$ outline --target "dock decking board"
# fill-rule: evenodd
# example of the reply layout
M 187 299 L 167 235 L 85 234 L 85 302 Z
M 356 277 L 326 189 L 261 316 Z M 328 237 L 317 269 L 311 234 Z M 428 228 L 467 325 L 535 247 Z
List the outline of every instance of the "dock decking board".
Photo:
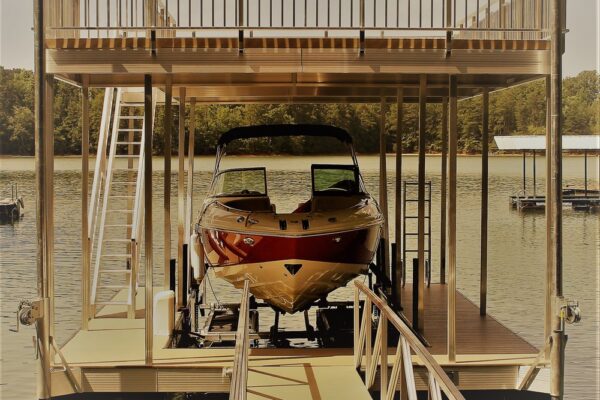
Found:
M 457 354 L 537 354 L 539 350 L 488 314 L 484 317 L 480 316 L 478 307 L 457 290 L 456 304 L 457 326 Z M 424 336 L 431 345 L 429 349 L 432 354 L 447 354 L 447 285 L 432 284 L 429 288 L 425 288 L 424 296 L 425 308 L 425 329 Z M 405 314 L 410 322 L 412 318 L 412 283 L 408 282 L 402 292 L 402 302 Z

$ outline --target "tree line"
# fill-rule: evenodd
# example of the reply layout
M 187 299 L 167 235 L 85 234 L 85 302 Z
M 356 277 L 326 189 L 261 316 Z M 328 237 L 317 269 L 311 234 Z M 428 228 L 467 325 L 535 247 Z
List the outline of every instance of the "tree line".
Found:
M 324 123 L 344 128 L 352 135 L 358 153 L 374 153 L 379 151 L 380 104 L 277 104 L 211 105 L 197 104 L 195 112 L 196 125 L 195 144 L 196 154 L 213 154 L 219 137 L 224 132 L 236 126 L 281 123 Z M 33 72 L 25 69 L 6 69 L 0 66 L 0 155 L 34 155 Z M 493 135 L 544 134 L 546 122 L 545 80 L 538 80 L 492 93 L 490 97 L 490 143 L 493 150 Z M 574 77 L 565 78 L 563 84 L 563 134 L 597 134 L 600 130 L 600 74 L 593 71 L 585 71 Z M 81 154 L 81 91 L 76 87 L 57 81 L 55 87 L 54 121 L 55 129 L 55 153 L 61 155 Z M 334 148 L 309 138 L 274 138 L 270 140 L 239 144 L 230 151 L 258 154 L 312 154 L 335 152 Z M 474 154 L 480 152 L 482 135 L 481 96 L 459 101 L 458 130 L 458 146 L 460 152 Z M 439 152 L 442 146 L 441 137 L 442 108 L 440 104 L 427 104 L 427 152 Z M 404 113 L 403 152 L 416 152 L 418 144 L 418 109 L 416 104 L 405 104 Z M 103 89 L 90 89 L 90 105 L 91 151 L 95 151 L 103 104 Z M 153 146 L 155 154 L 162 154 L 164 139 L 162 120 L 165 108 L 158 106 L 156 113 Z M 396 131 L 396 104 L 387 107 L 386 125 L 388 150 L 393 151 Z M 176 133 L 179 118 L 177 107 L 173 107 L 173 126 Z M 176 151 L 178 135 L 172 137 L 174 151 Z M 188 122 L 190 109 L 188 104 L 186 111 Z

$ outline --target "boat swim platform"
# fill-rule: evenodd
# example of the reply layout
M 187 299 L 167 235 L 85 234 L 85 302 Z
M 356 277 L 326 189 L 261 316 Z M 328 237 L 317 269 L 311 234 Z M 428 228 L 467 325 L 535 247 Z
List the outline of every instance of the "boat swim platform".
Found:
M 82 392 L 184 392 L 229 393 L 230 379 L 226 372 L 234 366 L 235 348 L 165 348 L 172 340 L 168 337 L 154 336 L 153 362 L 151 366 L 144 365 L 144 290 L 138 290 L 136 319 L 126 319 L 122 307 L 110 305 L 100 309 L 96 317 L 90 321 L 88 330 L 80 330 L 63 346 L 54 363 L 59 366 L 63 357 L 72 375 L 58 371 L 52 374 L 53 393 L 57 395 L 75 393 L 78 386 Z M 490 316 L 480 317 L 478 307 L 457 291 L 457 361 L 450 362 L 446 353 L 446 285 L 432 284 L 424 293 L 426 309 L 425 334 L 434 358 L 454 379 L 460 390 L 500 390 L 516 388 L 520 367 L 527 367 L 533 363 L 538 353 L 536 348 Z M 248 384 L 248 398 L 262 399 L 284 398 L 288 399 L 371 398 L 354 365 L 353 348 L 252 348 L 249 355 Z M 413 355 L 417 388 L 424 391 L 427 387 L 427 374 L 418 357 Z M 407 285 L 403 292 L 405 309 L 410 310 L 410 290 Z M 393 365 L 395 346 L 390 346 L 389 369 Z M 375 379 L 373 390 L 378 390 L 379 379 Z M 121 291 L 117 297 L 126 295 Z

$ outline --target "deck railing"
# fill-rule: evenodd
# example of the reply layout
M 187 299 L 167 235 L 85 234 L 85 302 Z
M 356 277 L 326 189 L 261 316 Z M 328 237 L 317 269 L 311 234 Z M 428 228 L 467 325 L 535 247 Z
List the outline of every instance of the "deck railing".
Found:
M 238 37 L 237 30 L 251 31 L 254 36 L 273 36 L 264 31 L 297 31 L 293 34 L 315 36 L 315 31 L 327 32 L 325 36 L 349 36 L 350 31 L 364 30 L 371 37 L 443 36 L 448 30 L 463 38 L 490 39 L 543 39 L 548 37 L 550 0 L 144 0 L 47 0 L 47 38 L 92 38 L 149 37 L 154 32 L 155 37 L 184 37 L 213 35 Z M 284 32 L 277 32 L 275 36 L 285 36 Z
M 235 338 L 235 346 L 234 361 L 231 378 L 229 400 L 246 400 L 247 396 L 248 363 L 249 349 L 249 280 L 245 280 L 242 297 L 240 303 L 238 323 Z
M 365 385 L 370 389 L 374 384 L 378 365 L 380 372 L 380 398 L 390 400 L 394 398 L 398 383 L 402 383 L 401 387 L 406 390 L 407 399 L 417 400 L 417 393 L 412 355 L 413 352 L 419 359 L 419 363 L 427 370 L 429 399 L 442 400 L 442 391 L 449 400 L 464 400 L 463 396 L 445 372 L 402 319 L 380 298 L 361 282 L 355 281 L 354 313 L 354 355 L 355 367 L 360 368 L 364 363 L 365 371 Z M 388 378 L 388 323 L 392 323 L 399 335 L 393 367 Z M 372 339 L 372 317 L 373 305 L 378 310 L 379 318 L 373 347 L 371 347 Z M 365 295 L 362 316 L 360 314 L 360 294 Z

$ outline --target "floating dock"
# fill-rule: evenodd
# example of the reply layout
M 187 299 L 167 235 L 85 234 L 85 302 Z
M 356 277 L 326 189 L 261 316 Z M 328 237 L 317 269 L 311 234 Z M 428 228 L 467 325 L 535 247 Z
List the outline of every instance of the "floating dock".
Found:
M 227 0 L 220 2 L 197 0 L 167 1 L 35 0 L 36 163 L 38 224 L 38 298 L 20 305 L 18 321 L 36 327 L 39 356 L 38 398 L 93 392 L 180 392 L 225 393 L 233 400 L 252 398 L 395 398 L 415 400 L 421 391 L 436 399 L 490 398 L 489 390 L 524 397 L 540 369 L 551 366 L 550 394 L 559 400 L 563 397 L 565 323 L 579 320 L 576 304 L 564 300 L 562 289 L 562 204 L 560 108 L 562 44 L 565 32 L 565 6 L 562 0 L 424 1 L 350 0 L 346 9 L 341 2 Z M 253 307 L 248 294 L 252 277 L 247 277 L 237 310 L 237 323 L 230 348 L 178 348 L 183 332 L 197 338 L 195 324 L 204 303 L 205 263 L 192 270 L 193 193 L 196 104 L 291 103 L 379 103 L 379 205 L 388 211 L 386 153 L 386 109 L 393 103 L 397 106 L 396 133 L 395 238 L 402 238 L 402 143 L 406 135 L 405 103 L 418 103 L 418 163 L 415 260 L 403 260 L 403 246 L 391 246 L 388 212 L 377 265 L 370 268 L 371 285 L 353 282 L 351 348 L 252 348 L 250 314 Z M 544 348 L 536 349 L 487 313 L 488 148 L 490 92 L 538 79 L 546 81 L 548 176 L 559 177 L 547 186 L 547 268 L 544 286 Z M 53 107 L 56 78 L 82 89 L 82 328 L 61 348 L 55 341 L 54 326 L 59 323 L 54 311 L 54 254 Z M 481 95 L 482 151 L 480 295 L 476 306 L 457 291 L 457 210 L 458 100 Z M 434 266 L 440 277 L 426 287 L 426 188 L 427 103 L 442 104 L 442 160 L 440 248 L 440 265 Z M 152 171 L 152 139 L 156 124 L 161 124 L 165 139 L 162 220 L 165 259 L 159 261 L 165 280 L 153 287 L 155 268 Z M 91 88 L 105 90 L 92 189 L 89 184 L 90 120 L 90 92 Z M 171 233 L 171 141 L 177 133 L 177 234 Z M 414 264 L 412 285 L 404 288 L 403 266 Z M 179 107 L 179 127 L 174 127 L 174 106 Z M 171 244 L 178 250 L 176 260 L 170 260 Z M 519 381 L 519 367 L 526 372 Z

